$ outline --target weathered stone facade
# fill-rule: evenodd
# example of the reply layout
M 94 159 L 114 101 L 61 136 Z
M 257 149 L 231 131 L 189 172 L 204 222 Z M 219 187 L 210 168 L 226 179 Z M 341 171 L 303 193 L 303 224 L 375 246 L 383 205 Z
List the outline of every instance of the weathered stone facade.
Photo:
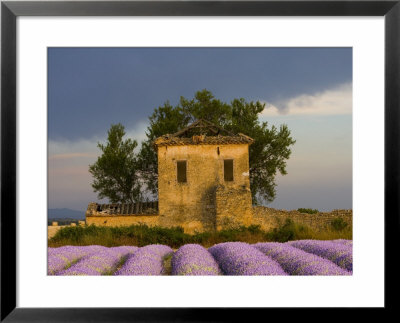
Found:
M 224 185 L 219 185 L 216 191 L 216 229 L 219 230 L 227 228 L 233 228 L 239 226 L 248 226 L 252 224 L 252 198 L 249 186 L 245 185 L 238 187 L 228 187 Z
M 190 231 L 200 231 L 215 230 L 217 226 L 217 201 L 221 205 L 221 188 L 245 192 L 250 189 L 248 155 L 248 144 L 228 144 L 226 145 L 198 145 L 176 146 L 164 146 L 158 147 L 158 183 L 160 224 L 169 226 L 173 224 L 181 226 Z M 182 183 L 177 181 L 177 161 L 187 161 L 187 181 Z M 224 159 L 233 159 L 233 181 L 224 181 Z M 251 207 L 251 198 L 249 199 L 246 208 Z

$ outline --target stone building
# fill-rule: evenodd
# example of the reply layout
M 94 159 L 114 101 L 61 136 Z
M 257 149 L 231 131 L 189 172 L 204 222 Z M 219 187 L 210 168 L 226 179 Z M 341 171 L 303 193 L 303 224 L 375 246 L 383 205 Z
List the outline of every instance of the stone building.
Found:
M 285 220 L 289 218 L 299 223 L 324 231 L 337 217 L 352 226 L 352 210 L 334 210 L 329 212 L 314 214 L 306 214 L 295 211 L 278 210 L 261 206 L 253 207 L 249 179 L 249 146 L 253 143 L 253 139 L 243 134 L 234 134 L 205 120 L 198 120 L 186 128 L 172 135 L 167 134 L 156 139 L 153 144 L 158 156 L 158 201 L 129 204 L 104 204 L 90 203 L 86 212 L 86 224 L 91 224 L 107 226 L 117 226 L 137 224 L 145 224 L 151 226 L 175 227 L 180 225 L 188 233 L 218 230 L 241 226 L 258 225 L 266 231 L 279 227 Z
M 158 192 L 160 221 L 160 225 L 179 225 L 189 232 L 220 229 L 229 225 L 244 224 L 251 224 L 251 197 L 249 175 L 249 146 L 254 140 L 243 134 L 233 134 L 205 120 L 198 120 L 185 129 L 172 135 L 166 135 L 158 138 L 153 142 L 158 156 Z
M 152 208 L 152 212 L 137 212 L 138 206 L 108 205 L 104 207 L 94 203 L 89 204 L 86 214 L 87 224 L 112 225 L 121 225 L 141 223 L 171 227 L 176 226 L 182 226 L 186 232 L 199 232 L 220 229 L 240 225 L 250 225 L 252 216 L 252 205 L 249 176 L 249 147 L 252 143 L 253 139 L 243 134 L 234 134 L 205 120 L 201 119 L 193 123 L 188 127 L 172 135 L 166 134 L 156 139 L 153 144 L 158 156 L 158 200 L 157 209 Z

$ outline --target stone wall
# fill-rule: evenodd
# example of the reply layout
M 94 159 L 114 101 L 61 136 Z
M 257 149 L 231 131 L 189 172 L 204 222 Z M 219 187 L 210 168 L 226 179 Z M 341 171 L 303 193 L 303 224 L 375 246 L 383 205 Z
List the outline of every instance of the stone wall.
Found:
M 250 189 L 246 187 L 234 188 L 229 188 L 220 184 L 216 191 L 216 229 L 218 230 L 237 227 L 242 225 L 247 226 L 252 225 L 252 198 Z
M 227 144 L 223 145 L 197 145 L 175 146 L 158 146 L 158 197 L 159 203 L 160 225 L 165 226 L 182 226 L 188 233 L 216 230 L 216 191 L 219 184 L 223 184 L 228 188 L 250 188 L 248 168 L 248 144 Z M 187 183 L 181 183 L 177 181 L 177 161 L 187 160 Z M 233 159 L 233 172 L 234 180 L 230 182 L 224 182 L 224 159 Z
M 295 210 L 291 211 L 283 210 L 279 210 L 262 206 L 253 207 L 253 216 L 252 223 L 256 225 L 260 225 L 262 229 L 268 231 L 279 226 L 279 225 L 284 223 L 287 218 L 292 219 L 295 223 L 303 224 L 318 230 L 323 230 L 327 225 L 328 227 L 334 218 L 341 218 L 351 226 L 352 226 L 352 210 L 334 210 L 330 212 L 322 212 L 314 214 L 301 213 Z
M 263 230 L 268 231 L 273 229 L 284 223 L 287 218 L 292 219 L 295 223 L 303 224 L 315 229 L 320 230 L 328 227 L 334 218 L 341 218 L 352 227 L 352 210 L 334 210 L 330 212 L 321 212 L 317 214 L 309 214 L 296 211 L 279 210 L 261 206 L 251 207 L 251 192 L 247 187 L 231 188 L 219 184 L 206 198 L 207 202 L 212 207 L 202 209 L 204 213 L 201 217 L 194 219 L 190 215 L 183 213 L 185 209 L 176 209 L 171 216 L 170 214 L 127 214 L 123 215 L 113 214 L 106 214 L 96 211 L 96 203 L 90 203 L 86 215 L 86 225 L 92 224 L 102 226 L 126 226 L 138 224 L 145 224 L 149 226 L 153 226 L 174 227 L 179 226 L 183 228 L 186 233 L 191 233 L 227 229 L 239 226 L 260 225 Z M 175 221 L 181 217 L 179 222 Z M 186 222 L 185 219 L 192 219 Z
M 138 224 L 145 224 L 151 226 L 159 225 L 159 215 L 156 213 L 142 214 L 120 214 L 122 206 L 115 208 L 117 205 L 109 205 L 112 207 L 103 207 L 108 205 L 102 205 L 95 203 L 89 203 L 86 213 L 86 224 L 89 225 L 93 224 L 100 226 L 126 226 Z M 124 209 L 130 209 L 128 206 Z M 114 215 L 113 212 L 118 212 Z
M 126 226 L 138 224 L 145 224 L 149 226 L 154 226 L 159 225 L 159 216 L 156 214 L 152 215 L 96 215 L 86 216 L 86 224 L 89 225 L 93 224 L 100 226 Z

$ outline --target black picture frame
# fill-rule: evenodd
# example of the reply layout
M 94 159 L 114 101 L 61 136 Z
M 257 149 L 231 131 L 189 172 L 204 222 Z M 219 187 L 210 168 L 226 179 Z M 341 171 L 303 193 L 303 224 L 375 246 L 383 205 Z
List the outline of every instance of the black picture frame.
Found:
M 238 321 L 242 314 L 255 318 L 265 316 L 265 309 L 221 308 L 78 308 L 16 308 L 16 191 L 17 187 L 16 174 L 16 47 L 16 20 L 18 16 L 384 16 L 385 20 L 385 214 L 385 310 L 395 309 L 397 301 L 392 292 L 400 284 L 394 261 L 398 256 L 398 243 L 400 222 L 399 217 L 400 143 L 399 145 L 400 95 L 400 0 L 390 1 L 273 1 L 264 0 L 260 1 L 80 1 L 67 2 L 49 1 L 2 1 L 1 6 L 1 321 L 10 322 L 83 322 L 87 321 L 106 322 L 150 321 L 154 322 L 219 321 Z

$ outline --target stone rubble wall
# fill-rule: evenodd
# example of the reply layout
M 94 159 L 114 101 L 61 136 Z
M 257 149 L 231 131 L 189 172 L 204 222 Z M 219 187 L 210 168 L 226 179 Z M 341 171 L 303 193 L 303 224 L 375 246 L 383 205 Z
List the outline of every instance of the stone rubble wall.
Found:
M 239 226 L 248 226 L 252 224 L 252 209 L 251 205 L 252 201 L 251 193 L 250 189 L 246 187 L 238 188 L 229 188 L 220 184 L 216 191 L 216 196 L 215 200 L 216 206 L 216 229 L 219 230 L 238 227 Z
M 87 225 L 110 226 L 126 226 L 140 224 L 145 224 L 149 226 L 155 226 L 159 225 L 159 216 L 157 213 L 151 214 L 109 214 L 103 211 L 98 211 L 98 203 L 89 203 L 86 213 L 86 223 Z
M 149 226 L 155 226 L 159 225 L 159 217 L 158 213 L 153 215 L 96 215 L 86 216 L 86 225 L 91 225 L 92 224 L 100 226 L 127 226 L 139 224 L 145 224 Z
M 211 206 L 214 202 L 215 207 L 204 209 L 204 214 L 208 214 L 208 217 L 205 216 L 197 220 L 185 221 L 188 217 L 184 215 L 184 210 L 175 209 L 174 216 L 169 216 L 165 214 L 145 214 L 109 215 L 94 211 L 96 209 L 95 203 L 89 205 L 86 215 L 86 225 L 92 224 L 102 226 L 126 226 L 140 224 L 145 224 L 150 226 L 174 227 L 178 226 L 183 227 L 184 231 L 191 234 L 198 232 L 228 229 L 240 226 L 260 225 L 263 230 L 269 231 L 282 225 L 288 217 L 297 223 L 305 225 L 318 230 L 324 230 L 335 218 L 341 218 L 352 227 L 352 210 L 334 210 L 330 212 L 321 212 L 317 214 L 313 214 L 301 213 L 295 210 L 291 211 L 274 209 L 262 206 L 251 206 L 251 192 L 246 187 L 240 188 L 227 188 L 220 184 L 208 197 Z M 181 221 L 176 221 L 178 216 L 182 216 Z M 211 221 L 216 225 L 210 226 Z
M 270 208 L 262 206 L 255 206 L 253 209 L 253 218 L 252 223 L 256 225 L 260 225 L 263 230 L 268 231 L 273 229 L 284 223 L 287 218 L 291 219 L 295 222 L 301 224 L 306 225 L 314 229 L 321 230 L 325 229 L 335 218 L 341 218 L 351 226 L 352 226 L 352 210 L 334 210 L 330 212 L 322 212 L 315 214 L 302 213 L 296 210 L 289 211 Z

